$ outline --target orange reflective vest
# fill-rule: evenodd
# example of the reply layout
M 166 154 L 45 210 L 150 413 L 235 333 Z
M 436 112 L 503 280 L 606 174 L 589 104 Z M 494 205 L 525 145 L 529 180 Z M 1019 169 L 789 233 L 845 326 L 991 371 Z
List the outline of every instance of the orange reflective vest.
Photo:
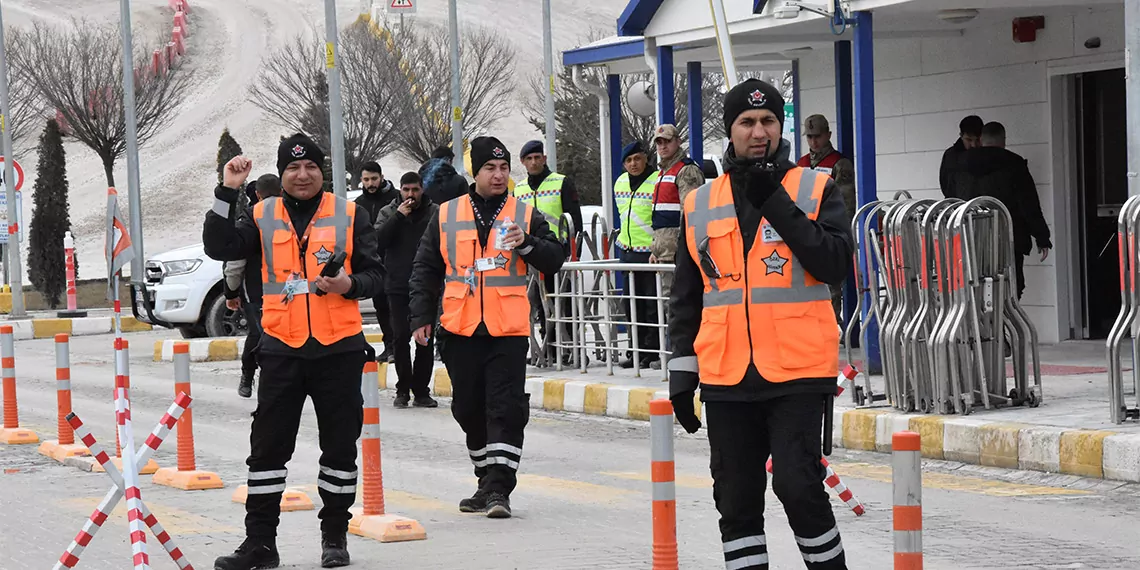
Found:
M 311 337 L 326 346 L 362 332 L 362 320 L 358 302 L 336 294 L 316 295 L 316 280 L 328 260 L 337 252 L 344 251 L 347 256 L 343 270 L 350 275 L 356 205 L 326 191 L 304 235 L 299 240 L 281 198 L 272 197 L 259 202 L 254 209 L 254 220 L 259 229 L 262 247 L 262 280 L 264 289 L 262 323 L 264 332 L 294 348 L 299 348 Z M 308 293 L 296 292 L 288 300 L 286 284 L 291 280 L 297 282 L 303 292 L 307 286 Z
M 439 207 L 438 217 L 440 224 L 439 243 L 446 270 L 440 325 L 453 334 L 471 337 L 480 324 L 484 322 L 491 337 L 528 336 L 530 332 L 530 307 L 526 291 L 527 265 L 516 251 L 495 249 L 495 236 L 507 216 L 525 232 L 529 232 L 532 207 L 508 195 L 495 221 L 485 246 L 480 245 L 476 220 L 470 196 L 465 196 L 446 202 Z M 494 260 L 493 268 L 477 271 L 477 259 Z
M 766 220 L 762 218 L 752 248 L 746 251 L 734 204 L 729 175 L 725 174 L 689 194 L 685 199 L 686 239 L 689 252 L 698 265 L 714 267 L 721 277 L 712 279 L 703 269 L 703 308 L 699 330 L 694 344 L 700 381 L 705 384 L 727 386 L 739 384 L 746 373 L 749 363 L 753 363 L 764 379 L 776 383 L 808 378 L 834 378 L 838 373 L 838 334 L 828 286 L 806 272 L 800 262 Z M 809 219 L 816 220 L 828 176 L 795 166 L 783 178 L 783 188 Z M 703 250 L 712 263 L 701 263 Z

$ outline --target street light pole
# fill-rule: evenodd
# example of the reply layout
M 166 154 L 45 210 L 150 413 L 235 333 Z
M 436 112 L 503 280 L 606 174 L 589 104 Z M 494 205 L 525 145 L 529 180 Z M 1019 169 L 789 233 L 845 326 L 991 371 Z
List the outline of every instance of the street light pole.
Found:
M 10 109 L 8 73 L 3 30 L 2 8 L 0 8 L 0 129 L 4 159 L 3 175 L 7 204 L 8 227 L 9 227 L 7 250 L 8 257 L 5 261 L 5 268 L 9 275 L 11 287 L 11 317 L 25 317 L 25 310 L 22 283 L 20 248 L 17 233 L 12 231 L 16 226 L 18 218 L 16 199 L 13 143 L 10 128 Z
M 553 47 L 551 17 L 551 0 L 543 0 L 543 32 L 544 36 L 543 49 L 545 71 L 548 83 L 545 101 L 546 142 L 545 147 L 549 168 L 553 171 L 557 171 L 557 162 L 556 133 L 557 129 L 555 111 L 555 81 L 553 57 Z
M 122 43 L 121 50 L 122 61 L 126 146 L 129 218 L 129 230 L 134 253 L 131 263 L 131 284 L 143 285 L 144 278 L 144 243 L 142 223 L 136 104 L 134 81 L 134 67 L 130 0 L 121 0 L 120 10 L 121 14 L 120 30 Z
M 332 160 L 332 177 L 335 196 L 342 198 L 346 198 L 345 159 L 340 69 L 337 63 L 338 57 L 338 30 L 335 0 L 325 0 L 326 48 L 326 63 L 329 94 L 330 132 Z
M 463 141 L 462 106 L 461 97 L 459 35 L 457 9 L 457 0 L 449 0 L 449 23 L 451 40 L 452 104 L 453 108 L 451 121 L 452 141 L 452 150 L 456 157 L 454 168 L 462 176 L 465 172 Z
M 1126 109 L 1127 154 L 1128 192 L 1130 196 L 1140 195 L 1140 0 L 1125 0 L 1125 19 Z

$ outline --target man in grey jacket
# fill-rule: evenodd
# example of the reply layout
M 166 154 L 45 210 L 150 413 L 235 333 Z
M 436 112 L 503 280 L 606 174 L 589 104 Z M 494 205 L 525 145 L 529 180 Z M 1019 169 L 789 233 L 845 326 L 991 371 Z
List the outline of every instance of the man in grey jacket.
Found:
M 223 267 L 224 279 L 224 290 L 227 308 L 234 311 L 242 309 L 246 317 L 248 332 L 242 356 L 242 373 L 238 389 L 239 396 L 246 398 L 251 397 L 255 373 L 257 369 L 257 348 L 261 339 L 262 287 L 261 264 L 259 256 L 252 265 L 246 260 L 225 262 Z M 258 201 L 275 196 L 280 196 L 282 191 L 280 179 L 275 174 L 265 174 L 252 183 Z M 251 216 L 254 203 L 250 205 L 243 215 Z

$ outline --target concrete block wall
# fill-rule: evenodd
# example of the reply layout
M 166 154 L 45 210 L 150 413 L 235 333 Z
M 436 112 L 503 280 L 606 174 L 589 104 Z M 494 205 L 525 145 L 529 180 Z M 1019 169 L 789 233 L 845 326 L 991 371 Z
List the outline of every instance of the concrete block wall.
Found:
M 1010 20 L 1004 17 L 978 23 L 961 36 L 877 40 L 875 48 L 876 108 L 876 135 L 879 198 L 890 199 L 899 190 L 909 191 L 914 198 L 940 198 L 938 175 L 942 154 L 956 139 L 958 122 L 966 115 L 977 114 L 987 121 L 999 121 L 1006 125 L 1009 149 L 1027 158 L 1038 189 L 1043 212 L 1059 247 L 1054 221 L 1055 193 L 1077 190 L 1054 187 L 1051 107 L 1048 67 L 1074 57 L 1122 51 L 1124 38 L 1121 7 L 1103 7 L 1083 9 L 1033 10 L 1046 16 L 1046 28 L 1039 31 L 1036 42 L 1019 44 L 1012 41 Z M 1026 258 L 1025 273 L 1028 286 L 1021 302 L 1036 325 L 1042 342 L 1051 343 L 1061 340 L 1057 306 L 1066 306 L 1058 297 L 1056 281 L 1060 276 L 1052 254 L 1043 264 L 1035 254 Z M 816 112 L 835 118 L 834 65 L 831 48 L 818 48 L 800 60 L 801 111 L 805 117 Z M 1084 48 L 1084 41 L 1093 35 L 1102 38 L 1102 47 L 1094 51 Z

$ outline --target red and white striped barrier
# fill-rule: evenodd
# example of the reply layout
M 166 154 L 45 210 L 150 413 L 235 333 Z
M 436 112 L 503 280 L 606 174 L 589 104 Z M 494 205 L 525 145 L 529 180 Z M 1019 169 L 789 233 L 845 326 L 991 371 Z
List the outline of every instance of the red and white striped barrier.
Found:
M 66 231 L 64 239 L 65 263 L 66 286 L 67 308 L 68 312 L 72 313 L 77 311 L 77 293 L 75 263 L 75 257 L 74 240 L 70 231 Z
M 837 474 L 832 468 L 826 458 L 821 458 L 821 464 L 825 470 L 825 484 L 830 488 L 835 491 L 840 498 L 848 505 L 857 516 L 862 516 L 865 512 L 863 505 L 843 483 Z M 772 473 L 772 458 L 769 457 L 766 464 L 767 473 Z
M 129 340 L 116 338 L 114 342 L 115 350 L 116 382 L 117 387 L 121 382 L 129 392 L 130 388 L 129 357 Z M 118 469 L 122 470 L 123 466 L 122 459 L 122 445 L 116 429 L 115 440 L 115 457 L 110 459 Z M 155 473 L 159 467 L 154 459 L 140 462 L 139 473 L 146 475 Z M 105 470 L 102 464 L 97 461 L 89 467 L 94 472 L 101 472 Z
M 120 472 L 111 461 L 107 453 L 94 438 L 74 413 L 70 413 L 66 419 L 102 465 L 114 483 L 55 566 L 54 570 L 76 568 L 81 554 L 110 515 L 125 493 L 126 483 Z M 167 436 L 179 418 L 190 405 L 192 400 L 188 395 L 180 394 L 160 420 L 138 452 L 138 462 L 148 461 Z M 192 565 L 159 523 L 157 519 L 139 499 L 141 518 L 181 570 L 193 570 Z
M 116 380 L 116 395 L 115 404 L 117 415 L 118 432 L 125 447 L 123 458 L 123 480 L 128 512 L 127 514 L 132 548 L 132 558 L 135 570 L 149 570 L 149 558 L 147 553 L 146 538 L 143 520 L 141 494 L 138 477 L 138 465 L 131 422 L 129 394 L 123 376 L 118 376 Z

